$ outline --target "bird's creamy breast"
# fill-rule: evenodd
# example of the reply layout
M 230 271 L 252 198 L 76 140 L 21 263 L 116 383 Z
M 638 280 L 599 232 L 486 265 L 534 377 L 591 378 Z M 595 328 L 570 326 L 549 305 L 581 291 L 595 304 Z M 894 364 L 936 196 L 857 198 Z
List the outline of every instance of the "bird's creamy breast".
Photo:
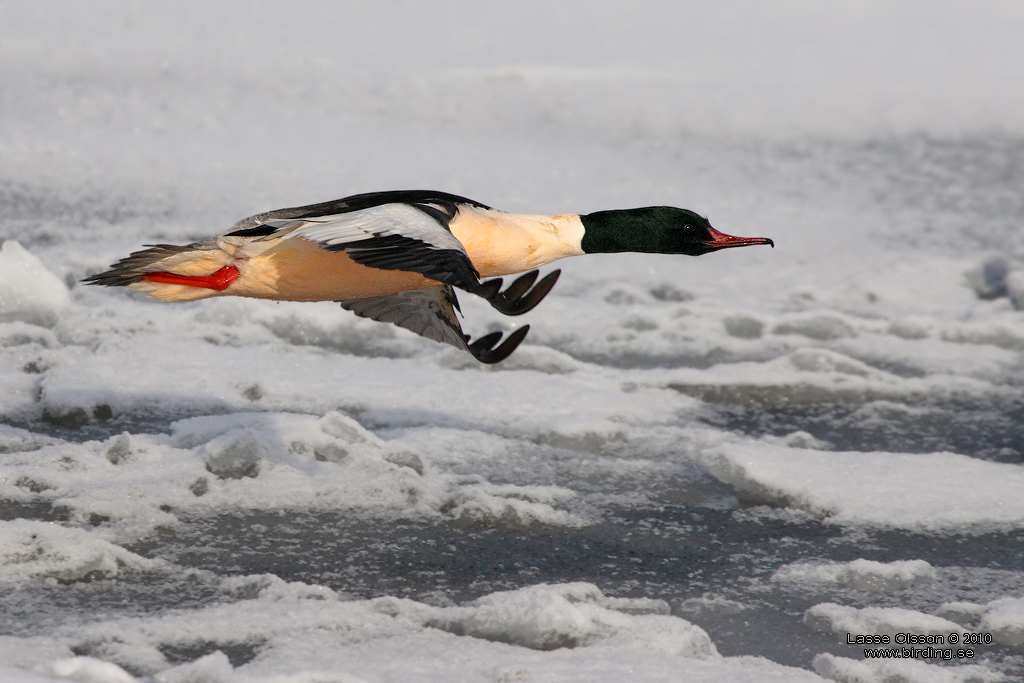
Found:
M 386 295 L 438 285 L 438 283 L 414 272 L 378 269 L 357 264 L 345 252 L 331 252 L 310 241 L 302 239 L 291 239 L 282 241 L 261 254 L 236 262 L 241 275 L 223 294 L 292 301 L 335 301 Z

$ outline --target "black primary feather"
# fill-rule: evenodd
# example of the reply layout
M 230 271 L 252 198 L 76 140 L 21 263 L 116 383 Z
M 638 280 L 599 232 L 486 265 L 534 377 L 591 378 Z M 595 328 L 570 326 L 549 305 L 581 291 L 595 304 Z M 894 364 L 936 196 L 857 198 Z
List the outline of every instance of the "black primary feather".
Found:
M 142 280 L 148 266 L 165 258 L 186 252 L 204 248 L 201 242 L 188 245 L 171 245 L 167 244 L 151 245 L 149 249 L 134 252 L 111 266 L 110 270 L 87 277 L 82 280 L 86 284 L 110 286 L 127 286 Z

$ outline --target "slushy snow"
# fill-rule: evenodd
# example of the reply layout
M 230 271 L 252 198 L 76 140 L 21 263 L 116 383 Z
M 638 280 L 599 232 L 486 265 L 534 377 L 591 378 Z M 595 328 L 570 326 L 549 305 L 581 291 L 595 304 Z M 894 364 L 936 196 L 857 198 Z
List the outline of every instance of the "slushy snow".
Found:
M 858 590 L 881 593 L 895 592 L 917 585 L 928 584 L 935 580 L 937 573 L 929 563 L 919 560 L 899 561 L 884 563 L 862 559 L 858 559 L 847 563 L 794 564 L 781 567 L 771 578 L 772 582 L 802 584 L 829 584 Z
M 877 660 L 859 661 L 823 653 L 814 659 L 814 669 L 824 677 L 838 683 L 888 683 L 896 680 L 902 683 L 996 683 L 1006 680 L 1004 676 L 983 666 L 965 665 L 954 667 L 946 667 L 913 660 Z
M 897 633 L 910 633 L 922 635 L 936 635 L 947 636 L 951 633 L 963 634 L 964 630 L 960 625 L 940 617 L 902 608 L 887 608 L 871 607 L 858 609 L 830 603 L 823 603 L 813 607 L 806 612 L 804 618 L 805 623 L 820 631 L 831 631 L 837 634 L 870 635 L 888 635 L 892 638 Z

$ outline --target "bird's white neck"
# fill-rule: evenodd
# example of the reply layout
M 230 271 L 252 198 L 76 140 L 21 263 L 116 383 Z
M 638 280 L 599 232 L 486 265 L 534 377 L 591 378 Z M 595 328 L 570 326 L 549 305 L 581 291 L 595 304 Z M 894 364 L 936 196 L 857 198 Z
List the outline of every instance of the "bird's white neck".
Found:
M 451 232 L 464 246 L 470 258 L 482 277 L 501 276 L 533 269 L 561 258 L 584 254 L 581 245 L 584 228 L 579 216 L 574 214 L 552 215 L 525 215 L 505 213 L 500 211 L 461 205 L 458 214 L 450 224 Z

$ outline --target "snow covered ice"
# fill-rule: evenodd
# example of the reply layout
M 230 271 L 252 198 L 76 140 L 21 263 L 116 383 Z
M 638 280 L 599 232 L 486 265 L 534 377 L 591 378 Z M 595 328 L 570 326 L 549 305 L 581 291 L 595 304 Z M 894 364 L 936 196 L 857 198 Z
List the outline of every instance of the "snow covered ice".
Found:
M 366 6 L 221 2 L 179 5 L 36 3 L 0 7 L 0 681 L 191 682 L 269 681 L 992 681 L 1024 678 L 1024 89 L 1021 6 L 992 0 L 978 4 L 778 3 L 481 4 L 452 2 Z M 146 243 L 182 243 L 215 235 L 246 215 L 368 191 L 411 188 L 451 191 L 511 212 L 559 213 L 666 204 L 697 210 L 726 233 L 771 236 L 777 249 L 737 250 L 695 258 L 620 253 L 565 260 L 559 285 L 524 319 L 503 318 L 472 296 L 461 297 L 468 334 L 532 325 L 523 347 L 498 366 L 325 304 L 225 299 L 170 305 L 78 282 Z M 868 660 L 845 634 L 992 633 L 971 660 Z

